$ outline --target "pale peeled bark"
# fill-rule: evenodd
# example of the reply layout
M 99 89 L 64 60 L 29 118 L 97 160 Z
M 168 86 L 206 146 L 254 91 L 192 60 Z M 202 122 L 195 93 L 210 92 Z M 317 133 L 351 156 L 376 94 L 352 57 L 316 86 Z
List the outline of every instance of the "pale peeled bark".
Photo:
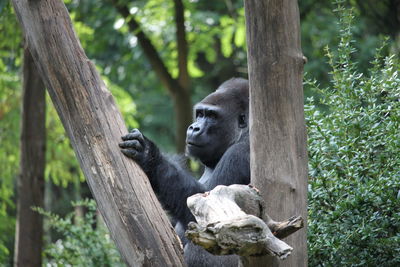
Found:
M 218 255 L 236 254 L 243 256 L 251 256 L 272 255 L 284 260 L 290 254 L 293 249 L 284 242 L 278 239 L 274 234 L 280 236 L 286 236 L 298 230 L 303 227 L 303 221 L 301 217 L 292 218 L 285 222 L 275 222 L 267 215 L 265 203 L 257 191 L 254 187 L 246 185 L 237 185 L 223 186 L 221 185 L 208 192 L 201 194 L 197 194 L 188 198 L 187 203 L 189 208 L 195 217 L 198 223 L 191 222 L 186 233 L 187 237 L 196 244 L 201 246 L 211 253 Z

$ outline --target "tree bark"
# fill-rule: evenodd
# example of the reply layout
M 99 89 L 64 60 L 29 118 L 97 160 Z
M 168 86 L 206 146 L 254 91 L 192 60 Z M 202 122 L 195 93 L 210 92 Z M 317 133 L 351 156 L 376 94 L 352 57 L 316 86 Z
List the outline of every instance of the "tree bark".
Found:
M 302 76 L 303 66 L 303 59 L 300 42 L 300 31 L 298 6 L 296 0 L 246 0 L 245 5 L 250 91 L 250 136 L 251 158 L 251 174 L 252 184 L 259 189 L 265 200 L 270 216 L 278 221 L 295 214 L 307 219 L 307 169 L 306 136 L 303 105 Z M 292 255 L 286 260 L 279 262 L 275 259 L 270 257 L 262 258 L 246 258 L 244 264 L 248 266 L 307 266 L 306 227 L 287 238 L 286 242 L 294 248 Z
M 18 178 L 17 215 L 14 256 L 14 266 L 41 266 L 41 262 L 43 227 L 43 219 L 41 215 L 31 209 L 34 206 L 43 207 L 44 201 L 44 179 L 45 155 L 45 87 L 38 73 L 35 65 L 28 49 L 25 49 L 24 53 L 23 74 L 23 97 L 22 112 L 20 158 L 20 174 Z
M 187 67 L 187 55 L 188 51 L 184 23 L 184 8 L 183 3 L 179 0 L 174 0 L 175 10 L 175 19 L 178 56 L 178 64 L 179 74 L 178 79 L 173 78 L 153 44 L 149 38 L 142 29 L 141 25 L 132 14 L 130 14 L 128 6 L 116 0 L 111 0 L 114 6 L 120 14 L 124 17 L 131 32 L 135 34 L 138 39 L 139 44 L 150 63 L 153 69 L 163 85 L 168 91 L 174 103 L 174 107 L 176 126 L 175 137 L 176 149 L 179 154 L 185 152 L 185 144 L 187 127 L 192 123 L 192 111 L 190 87 L 190 79 Z
M 74 32 L 67 10 L 62 1 L 54 0 L 48 1 L 12 0 L 18 18 L 23 29 L 28 46 L 68 135 L 101 213 L 122 256 L 129 266 L 184 266 L 180 243 L 169 222 L 158 202 L 145 175 L 133 161 L 122 156 L 118 146 L 120 136 L 127 133 L 125 125 L 112 96 L 105 86 L 94 66 L 86 56 Z

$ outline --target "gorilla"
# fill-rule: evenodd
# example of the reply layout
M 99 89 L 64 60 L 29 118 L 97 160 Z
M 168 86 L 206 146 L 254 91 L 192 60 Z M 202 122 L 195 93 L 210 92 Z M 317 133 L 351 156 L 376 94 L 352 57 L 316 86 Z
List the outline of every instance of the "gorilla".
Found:
M 187 128 L 186 147 L 186 154 L 200 161 L 204 166 L 204 173 L 198 181 L 177 162 L 170 159 L 163 155 L 155 144 L 143 135 L 140 131 L 136 129 L 122 137 L 122 141 L 119 145 L 123 154 L 137 162 L 149 178 L 151 185 L 159 200 L 172 217 L 172 220 L 176 222 L 175 229 L 181 240 L 184 247 L 184 257 L 188 266 L 237 266 L 239 257 L 235 255 L 223 256 L 215 256 L 189 241 L 184 234 L 190 221 L 196 221 L 185 203 L 189 196 L 211 190 L 218 185 L 249 184 L 250 180 L 249 131 L 248 125 L 249 111 L 249 86 L 247 80 L 240 78 L 232 78 L 219 86 L 217 90 L 206 97 L 194 106 L 194 122 Z

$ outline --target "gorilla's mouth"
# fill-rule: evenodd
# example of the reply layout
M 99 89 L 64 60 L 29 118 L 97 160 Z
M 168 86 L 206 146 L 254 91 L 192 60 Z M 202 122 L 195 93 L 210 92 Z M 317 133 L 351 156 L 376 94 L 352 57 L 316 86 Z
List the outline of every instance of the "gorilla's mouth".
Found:
M 189 146 L 197 147 L 198 148 L 202 147 L 202 145 L 188 141 L 187 144 Z

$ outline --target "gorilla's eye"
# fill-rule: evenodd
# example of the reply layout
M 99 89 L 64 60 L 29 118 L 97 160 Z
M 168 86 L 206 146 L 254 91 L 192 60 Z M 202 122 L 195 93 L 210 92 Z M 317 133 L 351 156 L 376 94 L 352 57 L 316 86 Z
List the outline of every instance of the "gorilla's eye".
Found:
M 202 110 L 197 110 L 196 113 L 196 118 L 200 117 L 204 117 L 204 114 Z
M 246 118 L 244 114 L 240 114 L 242 115 L 239 115 L 239 127 L 241 128 L 245 128 L 247 126 L 246 122 Z
M 213 111 L 209 111 L 207 115 L 210 119 L 216 119 L 217 117 L 217 113 Z

